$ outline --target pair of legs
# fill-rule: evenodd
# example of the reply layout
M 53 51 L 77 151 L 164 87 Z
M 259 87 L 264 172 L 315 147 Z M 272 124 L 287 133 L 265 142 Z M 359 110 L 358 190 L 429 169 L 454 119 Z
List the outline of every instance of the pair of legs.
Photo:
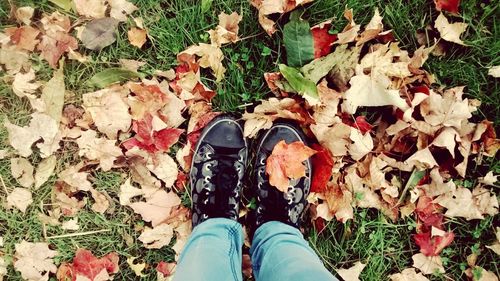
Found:
M 242 226 L 237 222 L 239 211 L 239 201 L 249 148 L 240 125 L 231 117 L 219 117 L 211 122 L 203 131 L 194 153 L 190 176 L 193 207 L 193 231 L 180 257 L 173 281 L 242 281 L 242 257 L 243 235 Z M 282 140 L 288 143 L 299 141 L 306 142 L 303 134 L 293 125 L 281 123 L 274 126 L 264 134 L 258 144 L 256 152 L 255 172 L 257 207 L 252 215 L 254 219 L 254 230 L 252 246 L 250 251 L 255 279 L 259 281 L 300 281 L 304 280 L 327 281 L 337 281 L 325 268 L 318 257 L 310 247 L 299 230 L 300 219 L 307 203 L 306 198 L 309 194 L 310 186 L 311 165 L 309 160 L 304 163 L 306 167 L 306 176 L 298 180 L 291 180 L 288 190 L 283 193 L 270 185 L 265 171 L 267 158 L 277 143 Z

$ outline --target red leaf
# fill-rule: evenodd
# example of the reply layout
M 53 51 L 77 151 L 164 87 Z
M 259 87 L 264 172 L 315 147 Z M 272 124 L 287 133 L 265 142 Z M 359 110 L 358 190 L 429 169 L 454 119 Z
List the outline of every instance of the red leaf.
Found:
M 454 234 L 451 232 L 447 232 L 442 236 L 437 236 L 431 237 L 431 231 L 423 233 L 415 234 L 413 237 L 416 243 L 420 248 L 420 252 L 427 256 L 436 256 L 447 246 L 454 240 Z
M 57 275 L 58 280 L 65 280 L 70 278 L 72 281 L 76 280 L 78 276 L 83 276 L 93 281 L 94 279 L 101 271 L 106 270 L 109 275 L 119 272 L 119 265 L 118 267 L 119 258 L 118 254 L 115 252 L 110 253 L 103 257 L 99 259 L 94 256 L 91 251 L 84 249 L 78 249 L 76 253 L 72 263 L 63 263 L 58 270 Z
M 337 35 L 333 35 L 329 33 L 331 27 L 331 23 L 324 23 L 311 28 L 311 32 L 313 37 L 314 47 L 314 57 L 317 58 L 324 56 L 330 53 L 331 46 L 336 39 L 337 41 Z
M 434 1 L 436 8 L 437 11 L 441 11 L 443 10 L 452 13 L 458 14 L 459 10 L 460 0 L 434 0 Z
M 182 171 L 179 171 L 175 184 L 175 185 L 179 191 L 181 191 L 185 190 L 185 187 L 187 183 L 188 178 L 187 174 Z
M 185 131 L 184 130 L 175 128 L 167 128 L 157 132 L 153 132 L 154 146 L 160 151 L 168 151 L 173 144 L 177 143 L 181 134 Z
M 163 261 L 160 261 L 155 269 L 159 272 L 163 274 L 163 277 L 167 277 L 173 274 L 173 271 L 176 266 L 176 264 L 175 262 L 171 263 L 167 263 Z
M 220 112 L 209 112 L 201 117 L 198 121 L 192 132 L 189 133 L 187 137 L 189 141 L 190 142 L 194 145 L 197 143 L 199 138 L 204 127 L 210 123 L 213 119 L 221 114 Z
M 427 94 L 425 95 L 430 95 L 430 91 L 428 87 L 425 85 L 421 85 L 409 89 L 410 93 L 414 94 L 419 92 L 422 93 Z
M 311 188 L 311 192 L 324 192 L 327 188 L 327 184 L 330 179 L 332 175 L 333 161 L 332 156 L 328 149 L 325 148 L 318 144 L 313 144 L 311 147 L 318 152 L 312 156 L 312 164 L 313 170 Z
M 415 212 L 416 212 L 419 223 L 417 230 L 421 232 L 429 232 L 433 226 L 439 229 L 443 229 L 443 220 L 444 216 L 441 213 L 441 208 L 439 205 L 432 202 L 434 200 L 430 197 L 426 196 L 421 196 L 418 201 Z
M 313 225 L 316 232 L 317 233 L 319 233 L 323 231 L 326 227 L 325 220 L 323 218 L 319 217 L 315 220 Z
M 360 132 L 364 134 L 371 131 L 373 127 L 373 125 L 372 125 L 366 121 L 366 117 L 364 116 L 357 116 L 354 122 L 353 123 L 352 118 L 351 116 L 347 114 L 342 114 L 342 119 L 343 123 L 355 128 L 357 128 Z

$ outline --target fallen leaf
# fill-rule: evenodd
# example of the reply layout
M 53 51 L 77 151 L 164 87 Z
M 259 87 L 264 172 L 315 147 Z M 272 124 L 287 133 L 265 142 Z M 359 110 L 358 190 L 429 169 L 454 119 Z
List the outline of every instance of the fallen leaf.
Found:
M 473 269 L 473 281 L 497 281 L 499 280 L 497 276 L 493 272 L 485 270 L 485 269 L 479 266 L 475 266 Z
M 438 164 L 430 151 L 428 147 L 427 148 L 416 151 L 413 155 L 403 162 L 411 167 L 418 167 L 423 169 L 428 168 L 432 168 L 438 166 Z
M 133 27 L 127 32 L 129 41 L 131 44 L 132 45 L 140 49 L 146 43 L 147 39 L 147 34 L 146 30 Z
M 80 164 L 75 166 L 71 166 L 62 171 L 58 173 L 59 178 L 58 180 L 64 182 L 76 190 L 87 191 L 91 191 L 92 185 L 88 179 L 88 172 L 80 172 L 82 165 Z
M 134 261 L 139 257 L 128 257 L 126 261 L 130 268 L 134 271 L 135 275 L 139 277 L 143 277 L 145 276 L 142 272 L 145 268 L 146 267 L 146 263 L 134 263 Z
M 426 277 L 421 274 L 423 273 L 417 273 L 414 268 L 405 268 L 401 273 L 397 273 L 389 276 L 391 280 L 392 281 L 430 281 Z
M 351 127 L 343 123 L 336 123 L 331 126 L 320 124 L 311 125 L 310 128 L 313 133 L 321 145 L 329 150 L 333 156 L 337 157 L 347 155 L 348 147 L 351 143 L 350 139 Z
M 150 249 L 159 249 L 163 247 L 168 245 L 171 241 L 173 237 L 174 231 L 173 227 L 171 225 L 163 223 L 156 226 L 152 229 L 148 228 L 139 236 L 139 240 L 143 242 L 145 248 Z
M 157 275 L 161 277 L 157 279 L 159 280 L 157 281 L 167 281 L 167 277 L 172 276 L 175 271 L 176 264 L 175 262 L 171 263 L 167 263 L 163 261 L 160 261 L 156 267 Z
M 79 156 L 84 156 L 90 160 L 98 160 L 99 164 L 103 171 L 109 171 L 113 166 L 115 161 L 118 157 L 123 155 L 121 149 L 117 146 L 115 140 L 109 140 L 105 138 L 97 138 L 97 132 L 92 130 L 88 130 L 81 133 L 81 137 L 76 140 L 79 147 Z
M 134 197 L 139 196 L 144 194 L 144 190 L 135 187 L 131 184 L 130 179 L 129 177 L 120 187 L 119 200 L 121 205 L 126 206 L 130 205 L 131 201 L 130 200 Z
M 446 11 L 451 13 L 458 14 L 459 12 L 459 10 L 460 0 L 434 0 L 434 1 L 436 8 L 437 11 Z
M 31 19 L 33 16 L 35 10 L 34 9 L 34 8 L 27 6 L 26 6 L 18 8 L 15 12 L 15 15 L 17 20 L 29 26 L 31 23 Z
M 304 143 L 299 141 L 288 144 L 283 140 L 275 145 L 271 154 L 268 158 L 266 164 L 266 174 L 269 175 L 269 183 L 274 186 L 279 190 L 286 193 L 290 180 L 299 179 L 306 175 L 306 168 L 303 163 L 316 153 L 316 151 L 304 145 Z
M 0 64 L 3 64 L 5 68 L 9 74 L 14 74 L 18 73 L 22 69 L 29 69 L 30 63 L 28 54 L 24 51 L 18 50 L 13 46 L 9 46 L 0 48 Z
M 3 280 L 3 277 L 7 275 L 7 265 L 8 265 L 3 256 L 0 256 L 0 280 Z
M 127 15 L 131 14 L 138 9 L 135 5 L 126 0 L 108 0 L 108 2 L 111 8 L 110 15 L 111 17 L 117 19 L 115 20 L 122 21 L 122 22 L 127 21 Z
M 18 28 L 9 28 L 5 29 L 5 33 L 10 36 L 10 41 L 17 46 L 18 49 L 23 49 L 28 51 L 33 52 L 36 46 L 40 42 L 37 38 L 41 31 L 30 26 L 23 26 Z
M 73 0 L 76 10 L 78 14 L 89 18 L 96 19 L 102 18 L 105 17 L 105 13 L 107 8 L 105 0 Z
M 232 42 L 233 43 L 237 42 L 239 39 L 238 35 L 239 27 L 238 25 L 242 18 L 238 13 L 234 12 L 229 15 L 223 12 L 218 15 L 219 23 L 215 30 L 209 30 L 208 33 L 210 34 L 211 44 L 219 46 Z
M 127 132 L 131 124 L 131 117 L 129 113 L 129 107 L 124 100 L 123 96 L 128 93 L 127 89 L 121 86 L 117 86 L 86 94 L 83 95 L 83 106 L 90 114 L 100 132 L 104 133 L 110 139 L 116 139 L 119 131 Z
M 500 76 L 500 65 L 496 65 L 498 66 L 493 66 L 488 69 L 488 75 L 489 75 L 495 78 L 499 78 Z
M 75 218 L 65 221 L 61 224 L 61 228 L 65 230 L 71 230 L 75 231 L 79 229 L 78 220 L 78 218 Z
M 344 11 L 344 16 L 349 22 L 342 32 L 337 34 L 337 36 L 338 40 L 333 43 L 338 44 L 346 44 L 354 41 L 358 35 L 358 33 L 360 29 L 360 25 L 355 23 L 353 17 L 353 9 L 349 9 Z
M 42 186 L 52 175 L 56 166 L 57 162 L 57 160 L 56 156 L 52 155 L 47 158 L 43 159 L 39 164 L 36 170 L 34 177 L 34 184 L 35 190 Z
M 332 175 L 332 169 L 334 164 L 331 153 L 323 147 L 317 144 L 312 144 L 311 148 L 318 152 L 312 156 L 311 161 L 312 165 L 312 169 L 311 192 L 322 192 L 326 191 L 328 183 Z
M 47 82 L 43 88 L 41 98 L 45 105 L 45 109 L 44 112 L 51 117 L 59 124 L 62 116 L 62 112 L 64 104 L 65 91 L 65 87 L 63 69 L 62 65 L 54 74 L 54 76 Z
M 426 256 L 421 253 L 419 253 L 412 256 L 413 263 L 413 267 L 417 268 L 418 269 L 424 274 L 434 274 L 435 272 L 444 273 L 446 273 L 445 272 L 440 256 Z
M 100 192 L 94 189 L 91 189 L 91 195 L 95 202 L 92 204 L 91 209 L 96 212 L 103 214 L 109 209 L 110 203 L 108 200 L 106 195 L 102 192 Z
M 103 281 L 108 280 L 112 280 L 112 275 L 119 271 L 119 255 L 115 252 L 110 253 L 100 258 L 95 257 L 92 252 L 86 249 L 81 248 L 76 251 L 72 263 L 62 263 L 57 271 L 57 280 L 99 280 Z
M 369 133 L 362 134 L 357 128 L 351 128 L 350 133 L 350 138 L 352 142 L 349 146 L 349 153 L 351 157 L 354 160 L 358 161 L 373 150 L 374 146 L 373 139 Z
M 443 230 L 444 236 L 435 236 L 428 232 L 418 233 L 414 235 L 414 239 L 416 244 L 420 247 L 420 252 L 427 256 L 438 256 L 441 251 L 447 246 L 451 244 L 454 239 L 454 235 L 453 232 L 444 232 Z M 436 229 L 434 226 L 432 230 Z
M 22 188 L 14 188 L 12 192 L 7 196 L 7 207 L 10 208 L 15 207 L 24 213 L 29 205 L 33 202 L 31 193 L 28 189 Z
M 331 221 L 335 217 L 339 221 L 344 223 L 348 220 L 354 218 L 353 199 L 353 193 L 343 187 L 337 185 L 329 184 L 328 189 L 324 191 L 322 195 L 318 195 L 318 198 L 322 199 L 323 203 L 317 205 L 316 210 L 317 216 L 326 220 L 327 221 Z
M 315 58 L 314 53 L 315 55 L 313 36 L 308 22 L 299 18 L 299 13 L 293 12 L 291 16 L 291 20 L 284 26 L 283 33 L 283 38 L 286 50 L 287 58 L 287 63 L 292 67 L 300 67 L 311 61 Z M 280 64 L 280 71 L 282 72 Z
M 500 255 L 500 227 L 496 227 L 496 240 L 492 245 L 486 246 L 488 248 L 495 252 L 498 255 Z
M 460 38 L 461 34 L 465 31 L 468 26 L 466 23 L 456 23 L 450 24 L 445 16 L 441 12 L 435 22 L 434 26 L 440 34 L 442 39 L 451 42 L 456 43 L 462 45 L 466 45 Z
M 146 62 L 134 60 L 126 59 L 119 59 L 119 62 L 122 68 L 126 69 L 133 72 L 137 72 L 139 68 L 140 68 L 145 65 L 146 65 Z
M 57 251 L 50 250 L 48 243 L 33 243 L 22 240 L 19 244 L 15 244 L 16 253 L 15 254 L 14 268 L 21 273 L 21 276 L 26 280 L 48 280 L 49 274 L 56 272 L 57 268 L 54 264 L 53 258 L 58 254 Z
M 340 277 L 341 277 L 345 280 L 354 281 L 359 281 L 359 276 L 362 271 L 366 265 L 359 261 L 357 261 L 353 266 L 347 269 L 338 269 L 336 270 Z
M 222 64 L 224 56 L 221 50 L 218 46 L 202 43 L 192 46 L 177 55 L 178 60 L 182 55 L 186 54 L 191 55 L 195 55 L 199 57 L 198 62 L 200 67 L 205 68 L 211 68 L 216 78 L 216 81 L 219 82 L 224 76 L 226 70 Z
M 81 40 L 84 46 L 89 49 L 94 50 L 100 50 L 112 44 L 116 41 L 116 29 L 119 23 L 116 19 L 105 17 L 107 18 L 96 19 L 86 24 L 84 29 L 81 35 Z
M 180 198 L 173 192 L 167 192 L 163 190 L 158 190 L 150 196 L 150 198 L 145 202 L 135 202 L 130 204 L 130 207 L 137 213 L 141 215 L 144 221 L 151 222 L 153 227 L 155 227 L 160 224 L 170 216 L 170 213 L 173 207 L 178 206 L 181 202 Z
M 109 86 L 109 85 L 139 77 L 140 76 L 137 72 L 126 69 L 118 68 L 109 68 L 97 73 L 88 80 L 87 83 L 96 87 L 100 88 L 104 88 Z
M 319 58 L 325 56 L 329 54 L 334 41 L 338 39 L 336 34 L 330 34 L 330 30 L 332 26 L 331 21 L 327 21 L 319 24 L 311 28 L 311 32 L 314 44 L 314 58 Z
M 292 67 L 287 66 L 283 64 L 280 64 L 279 67 L 281 73 L 294 89 L 308 101 L 309 105 L 313 106 L 320 103 L 316 85 L 315 83 L 305 78 L 300 72 L 300 71 Z
M 39 82 L 36 81 L 32 82 L 36 78 L 34 70 L 31 67 L 28 72 L 24 74 L 20 72 L 14 76 L 14 80 L 12 84 L 12 89 L 15 94 L 20 98 L 27 97 L 31 100 L 36 98 L 35 91 L 41 86 Z
M 152 158 L 150 162 L 149 160 L 146 166 L 156 177 L 164 182 L 166 187 L 172 187 L 176 181 L 178 173 L 178 169 L 177 165 L 173 159 L 169 155 L 165 153 L 157 153 Z
M 12 175 L 17 181 L 20 185 L 27 188 L 31 187 L 34 183 L 34 179 L 33 174 L 34 169 L 30 162 L 27 159 L 23 158 L 11 158 L 11 173 Z
M 49 2 L 51 2 L 62 8 L 66 11 L 69 11 L 71 9 L 72 1 L 70 0 L 49 0 Z
M 484 218 L 476 203 L 473 198 L 472 193 L 468 188 L 458 187 L 454 192 L 450 192 L 446 194 L 440 196 L 433 201 L 437 203 L 447 209 L 445 215 L 451 217 L 463 217 L 468 220 L 475 219 L 482 219 Z
M 495 194 L 489 190 L 479 186 L 473 189 L 472 194 L 475 204 L 478 208 L 481 214 L 487 214 L 491 216 L 498 214 L 499 204 L 498 200 Z

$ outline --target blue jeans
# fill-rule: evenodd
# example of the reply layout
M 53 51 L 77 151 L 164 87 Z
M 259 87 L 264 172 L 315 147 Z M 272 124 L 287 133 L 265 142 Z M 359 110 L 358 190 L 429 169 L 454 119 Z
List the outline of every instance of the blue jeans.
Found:
M 299 231 L 293 227 L 277 221 L 272 221 L 264 224 L 256 230 L 250 252 L 253 266 L 253 273 L 257 281 L 303 281 L 307 280 L 322 281 L 338 281 L 325 267 Z M 173 281 L 241 281 L 243 233 L 241 225 L 237 222 L 223 218 L 212 218 L 195 227 L 190 238 L 181 254 Z

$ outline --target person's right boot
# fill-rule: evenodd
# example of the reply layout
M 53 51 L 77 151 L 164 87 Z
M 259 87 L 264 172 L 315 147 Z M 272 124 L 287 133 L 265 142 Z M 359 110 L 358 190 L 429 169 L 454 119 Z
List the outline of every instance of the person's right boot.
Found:
M 297 228 L 301 227 L 300 226 L 302 215 L 307 205 L 307 200 L 310 190 L 312 168 L 310 159 L 304 161 L 306 169 L 306 176 L 299 179 L 289 181 L 289 186 L 286 192 L 281 192 L 275 187 L 270 185 L 268 176 L 266 173 L 266 165 L 267 159 L 271 154 L 274 147 L 279 141 L 283 140 L 288 144 L 299 141 L 303 142 L 307 145 L 305 136 L 297 127 L 288 123 L 275 123 L 268 131 L 264 133 L 259 142 L 256 152 L 255 175 L 257 204 L 255 214 L 255 230 L 261 225 L 269 221 L 279 221 Z

